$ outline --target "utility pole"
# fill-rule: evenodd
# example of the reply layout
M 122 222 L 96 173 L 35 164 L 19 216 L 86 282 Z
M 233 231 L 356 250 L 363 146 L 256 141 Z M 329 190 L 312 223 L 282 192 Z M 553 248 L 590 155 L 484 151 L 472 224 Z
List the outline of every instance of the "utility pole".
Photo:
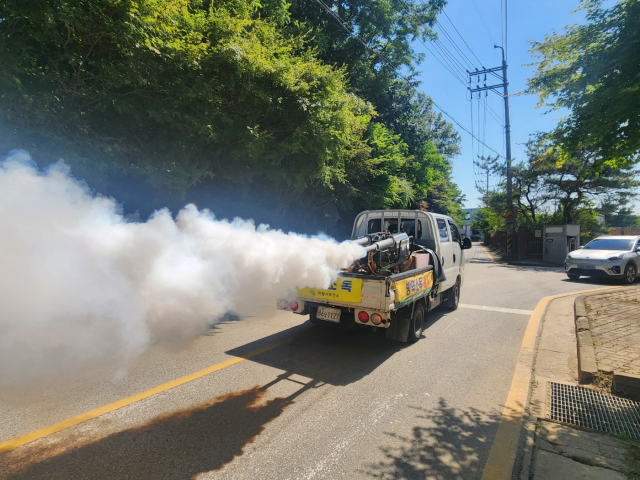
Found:
M 507 66 L 504 50 L 502 46 L 494 45 L 494 48 L 500 48 L 502 53 L 502 66 L 469 72 L 469 83 L 471 84 L 473 77 L 476 77 L 476 88 L 469 87 L 472 97 L 474 93 L 490 90 L 503 97 L 505 110 L 506 161 L 507 177 L 507 211 L 504 216 L 507 235 L 507 260 L 510 261 L 514 259 L 513 238 L 515 227 L 515 220 L 516 216 L 513 210 L 512 179 L 511 134 L 507 72 Z M 486 74 L 492 75 L 502 82 L 494 85 L 487 85 L 486 80 Z M 484 75 L 484 85 L 480 85 L 480 75 Z M 503 88 L 503 93 L 500 93 L 499 88 Z M 488 177 L 487 179 L 487 191 L 488 189 Z

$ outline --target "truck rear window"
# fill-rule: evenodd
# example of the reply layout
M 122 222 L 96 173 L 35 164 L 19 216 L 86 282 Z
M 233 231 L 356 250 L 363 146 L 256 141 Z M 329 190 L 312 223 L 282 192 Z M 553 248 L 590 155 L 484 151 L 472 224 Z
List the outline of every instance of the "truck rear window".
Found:
M 382 219 L 369 219 L 367 223 L 367 233 L 375 233 L 382 232 L 399 233 L 398 226 L 398 218 L 384 218 L 384 224 L 382 224 Z M 405 233 L 410 236 L 414 237 L 414 239 L 420 239 L 422 236 L 422 226 L 420 221 L 416 222 L 414 218 L 401 218 L 400 231 Z M 358 236 L 360 236 L 360 229 L 357 227 Z M 416 230 L 416 224 L 417 222 L 417 233 Z

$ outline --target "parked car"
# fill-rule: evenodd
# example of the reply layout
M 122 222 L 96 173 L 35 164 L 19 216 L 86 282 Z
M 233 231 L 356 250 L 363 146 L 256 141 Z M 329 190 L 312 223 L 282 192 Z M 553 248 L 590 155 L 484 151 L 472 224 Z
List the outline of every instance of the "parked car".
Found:
M 570 252 L 565 259 L 565 271 L 570 280 L 576 280 L 581 276 L 608 278 L 619 278 L 628 284 L 634 283 L 640 270 L 640 236 L 600 236 L 579 249 Z

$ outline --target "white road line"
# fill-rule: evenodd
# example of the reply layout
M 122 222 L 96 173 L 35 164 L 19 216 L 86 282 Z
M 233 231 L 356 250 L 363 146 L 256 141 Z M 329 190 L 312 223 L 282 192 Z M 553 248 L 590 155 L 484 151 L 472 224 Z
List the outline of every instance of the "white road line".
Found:
M 445 333 L 449 328 L 450 327 L 452 326 L 455 320 L 451 322 L 452 323 L 448 325 L 442 333 Z
M 526 310 L 506 308 L 485 306 L 481 305 L 476 305 L 464 304 L 460 303 L 458 308 L 474 309 L 479 310 L 496 312 L 505 313 L 509 313 L 525 315 L 530 315 L 534 314 L 532 310 Z

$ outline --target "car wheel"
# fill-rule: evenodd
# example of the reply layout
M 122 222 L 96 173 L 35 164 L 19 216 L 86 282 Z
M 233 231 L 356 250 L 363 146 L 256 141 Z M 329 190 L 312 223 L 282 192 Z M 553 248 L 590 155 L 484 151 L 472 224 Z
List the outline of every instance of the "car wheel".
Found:
M 424 328 L 425 320 L 425 312 L 424 308 L 422 304 L 416 305 L 414 311 L 412 319 L 411 317 L 408 339 L 408 343 L 413 343 L 417 341 L 421 336 Z
M 637 272 L 635 265 L 632 263 L 628 263 L 625 269 L 623 281 L 627 284 L 633 284 L 636 278 Z
M 459 304 L 460 292 L 460 279 L 459 277 L 453 287 L 449 290 L 447 299 L 446 304 L 446 308 L 453 311 L 457 309 Z
M 570 281 L 575 281 L 579 279 L 580 277 L 580 275 L 567 274 L 568 277 Z

